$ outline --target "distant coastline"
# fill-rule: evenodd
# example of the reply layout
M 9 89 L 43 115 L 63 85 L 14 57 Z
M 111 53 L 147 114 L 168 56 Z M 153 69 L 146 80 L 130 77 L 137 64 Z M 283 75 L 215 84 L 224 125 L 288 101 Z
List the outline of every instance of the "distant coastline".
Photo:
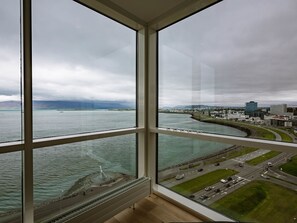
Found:
M 57 100 L 49 101 L 36 100 L 34 101 L 33 102 L 33 109 L 36 110 L 88 110 L 111 109 L 118 109 L 116 110 L 124 109 L 122 110 L 131 109 L 135 109 L 135 103 L 131 102 L 121 101 L 112 101 L 84 100 L 86 101 L 80 100 L 77 101 L 73 100 L 60 100 L 62 101 Z M 21 101 L 2 101 L 4 102 L 0 102 L 0 111 L 3 110 L 8 110 L 6 111 L 15 110 L 21 110 L 22 106 L 22 105 Z
M 221 125 L 225 126 L 229 126 L 230 127 L 235 128 L 241 131 L 243 131 L 248 135 L 245 137 L 249 137 L 253 134 L 252 133 L 251 129 L 231 123 L 226 123 L 220 122 L 214 119 L 204 119 L 200 117 L 202 116 L 195 116 L 193 113 L 191 117 L 191 118 L 196 120 L 202 122 L 208 123 Z

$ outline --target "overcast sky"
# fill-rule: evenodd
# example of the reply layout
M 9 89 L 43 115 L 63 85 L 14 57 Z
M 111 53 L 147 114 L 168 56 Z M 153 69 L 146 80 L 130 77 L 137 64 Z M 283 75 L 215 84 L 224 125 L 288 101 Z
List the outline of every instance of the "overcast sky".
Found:
M 185 104 L 244 105 L 246 101 L 254 100 L 263 105 L 282 103 L 297 105 L 297 0 L 225 0 L 160 32 L 160 105 Z
M 136 32 L 81 5 L 71 0 L 33 0 L 32 4 L 33 44 L 33 96 L 35 100 L 98 100 L 135 102 L 136 76 Z M 5 0 L 4 8 L 0 8 L 0 85 L 0 101 L 9 100 L 15 100 L 19 98 L 20 69 L 19 62 L 19 19 L 18 0 Z
M 195 104 L 226 105 L 241 105 L 250 100 L 258 101 L 260 105 L 286 103 L 297 106 L 297 0 L 225 0 L 214 6 L 169 27 L 161 31 L 159 36 L 160 56 L 159 67 L 160 91 L 160 106 Z M 135 97 L 136 35 L 134 31 L 86 8 L 70 0 L 33 0 L 33 92 L 35 100 L 111 100 L 134 101 Z M 18 100 L 20 92 L 19 40 L 19 4 L 17 0 L 2 0 L 0 10 L 0 101 Z

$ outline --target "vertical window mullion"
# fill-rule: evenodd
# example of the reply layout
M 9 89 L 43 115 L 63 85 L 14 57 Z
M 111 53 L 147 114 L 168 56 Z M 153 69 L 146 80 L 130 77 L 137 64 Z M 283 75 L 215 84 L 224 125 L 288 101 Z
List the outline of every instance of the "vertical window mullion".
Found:
M 157 40 L 157 31 L 151 28 L 148 28 L 146 37 L 147 39 L 147 60 L 148 88 L 147 92 L 148 96 L 147 98 L 148 102 L 147 112 L 148 118 L 148 129 L 155 128 L 157 123 L 157 116 L 156 118 L 157 110 L 157 89 L 158 85 L 157 80 Z M 154 188 L 156 184 L 157 162 L 156 156 L 157 152 L 156 145 L 156 140 L 157 134 L 148 131 L 147 137 L 148 145 L 148 157 L 147 155 L 148 163 L 148 174 L 151 178 L 153 183 Z
M 23 153 L 23 223 L 30 223 L 34 222 L 34 216 L 33 193 L 33 149 L 32 147 L 33 143 L 32 103 L 32 38 L 31 9 L 31 0 L 22 0 L 22 31 L 23 47 L 22 51 L 23 57 L 23 62 L 22 60 L 24 83 L 23 82 L 24 94 L 24 143 L 25 147 Z
M 137 32 L 137 76 L 136 80 L 137 90 L 137 127 L 145 128 L 145 131 L 137 134 L 138 139 L 137 141 L 138 155 L 137 159 L 138 167 L 138 177 L 142 177 L 147 175 L 146 170 L 147 163 L 145 157 L 146 159 L 146 132 L 147 134 L 146 121 L 147 114 L 146 110 L 147 106 L 146 83 L 146 54 L 145 56 L 146 28 L 144 27 Z

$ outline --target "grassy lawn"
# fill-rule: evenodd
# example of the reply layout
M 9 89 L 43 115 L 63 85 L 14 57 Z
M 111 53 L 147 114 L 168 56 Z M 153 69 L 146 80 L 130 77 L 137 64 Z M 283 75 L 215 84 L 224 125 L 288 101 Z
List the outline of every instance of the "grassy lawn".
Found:
M 255 125 L 243 123 L 240 123 L 241 126 L 248 128 L 253 132 L 253 137 L 258 138 L 270 140 L 274 140 L 276 139 L 275 135 L 271 132 L 263 128 L 255 126 Z
M 276 151 L 271 151 L 263 155 L 247 161 L 245 162 L 251 165 L 257 165 L 263 162 L 276 156 L 280 154 L 282 152 Z
M 224 157 L 217 157 L 210 159 L 205 162 L 205 164 L 211 164 L 225 161 L 226 160 L 231 159 L 247 154 L 255 151 L 259 149 L 251 147 L 250 147 L 242 147 L 242 148 L 234 150 L 235 151 L 226 152 L 228 153 L 221 155 Z
M 251 138 L 258 138 L 270 140 L 274 140 L 276 139 L 275 135 L 271 132 L 263 128 L 259 127 L 255 125 L 245 123 L 241 122 L 233 121 L 228 120 L 216 119 L 202 115 L 197 115 L 197 114 L 192 117 L 199 119 L 197 120 L 199 120 L 207 122 L 212 123 L 218 124 L 225 125 L 241 129 L 248 129 L 251 133 Z
M 184 195 L 188 196 L 194 193 L 203 189 L 208 186 L 210 186 L 216 183 L 221 179 L 226 178 L 235 174 L 239 172 L 230 169 L 226 170 L 224 169 L 220 169 L 214 171 L 195 178 L 191 180 L 185 182 L 172 187 L 171 189 L 176 192 Z
M 282 131 L 279 130 L 275 128 L 271 128 L 269 129 L 275 132 L 281 136 L 283 142 L 293 142 L 293 139 L 287 134 Z
M 297 155 L 293 157 L 292 157 L 291 161 L 289 161 L 285 164 L 284 164 L 281 166 L 279 167 L 281 168 L 283 169 L 281 170 L 289 174 L 293 175 L 297 177 Z
M 250 147 L 244 147 L 239 150 L 236 150 L 228 153 L 226 157 L 225 155 L 226 159 L 230 159 L 235 158 L 239 156 L 241 156 L 255 151 L 259 149 L 251 147 Z
M 252 222 L 271 223 L 275 222 L 280 223 L 297 222 L 293 220 L 297 215 L 297 205 L 293 205 L 297 203 L 297 192 L 269 182 L 263 181 L 254 181 L 239 189 L 227 196 L 214 203 L 210 206 L 216 210 L 232 218 L 242 221 Z

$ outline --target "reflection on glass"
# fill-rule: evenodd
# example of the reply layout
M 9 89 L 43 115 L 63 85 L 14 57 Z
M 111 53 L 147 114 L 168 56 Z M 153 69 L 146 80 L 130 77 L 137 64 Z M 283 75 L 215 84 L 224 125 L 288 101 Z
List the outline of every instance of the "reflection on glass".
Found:
M 21 118 L 20 75 L 20 11 L 19 7 L 20 3 L 19 0 L 2 0 L 0 7 L 0 78 L 0 142 L 16 141 L 21 139 Z
M 297 176 L 296 172 L 297 168 L 297 153 L 289 153 L 249 147 L 229 145 L 211 142 L 163 135 L 159 135 L 158 150 L 158 183 L 194 201 L 207 206 L 231 218 L 246 222 L 293 222 L 296 218 L 297 208 L 295 204 L 297 201 Z
M 275 0 L 253 1 L 253 5 L 249 0 L 238 1 L 226 0 L 219 3 L 164 29 L 159 32 L 159 126 L 163 127 L 180 128 L 192 129 L 189 119 L 186 123 L 182 119 L 175 122 L 168 122 L 168 116 L 179 113 L 189 114 L 193 119 L 197 120 L 194 128 L 207 132 L 238 136 L 237 132 L 230 132 L 227 127 L 224 131 L 216 131 L 216 128 L 209 128 L 205 129 L 205 125 L 214 124 L 233 127 L 245 132 L 247 137 L 288 142 L 297 142 L 297 110 L 296 89 L 297 81 L 296 76 L 297 64 L 292 58 L 296 56 L 297 46 L 297 28 L 294 22 L 297 18 L 296 8 L 297 2 L 289 0 L 282 2 Z
M 38 149 L 34 150 L 34 199 L 36 218 L 36 222 L 48 218 L 52 218 L 58 214 L 62 213 L 69 209 L 81 204 L 83 202 L 91 200 L 136 178 L 136 148 L 135 135 L 129 135 L 84 142 L 58 146 L 42 149 Z
M 74 1 L 62 0 L 54 3 L 50 0 L 34 0 L 33 5 L 33 71 L 34 125 L 34 138 L 82 133 L 87 132 L 132 127 L 136 125 L 135 111 L 136 97 L 136 32 L 79 4 Z
M 21 152 L 12 152 L 14 153 L 0 154 L 0 223 L 20 223 L 21 221 L 22 194 L 21 189 L 21 162 L 22 164 L 21 157 Z

